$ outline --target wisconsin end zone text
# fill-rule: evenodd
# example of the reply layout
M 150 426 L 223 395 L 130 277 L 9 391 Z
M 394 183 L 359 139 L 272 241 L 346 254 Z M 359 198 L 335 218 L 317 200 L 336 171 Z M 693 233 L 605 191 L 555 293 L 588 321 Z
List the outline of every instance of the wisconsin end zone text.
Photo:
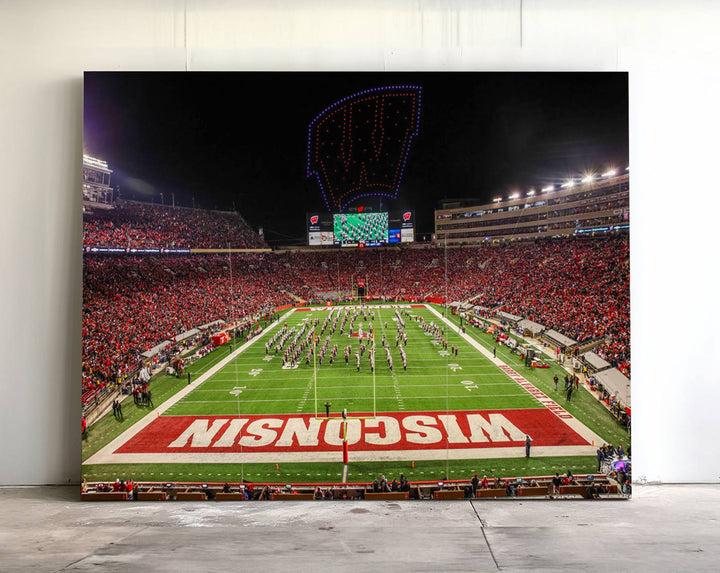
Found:
M 587 441 L 548 410 L 538 409 L 439 413 L 384 413 L 374 417 L 348 419 L 347 424 L 347 441 L 353 453 L 414 451 L 418 454 L 423 451 L 468 450 L 472 451 L 502 447 L 523 448 L 526 434 L 532 435 L 535 447 L 590 446 Z M 307 462 L 317 458 L 314 454 L 336 454 L 341 448 L 343 440 L 343 420 L 339 418 L 316 418 L 311 415 L 296 416 L 263 415 L 234 418 L 218 416 L 172 416 L 159 418 L 115 451 L 114 454 L 169 454 L 178 455 L 198 453 L 268 453 L 276 456 L 284 452 L 303 453 Z M 328 455 L 320 455 L 318 459 L 326 459 Z

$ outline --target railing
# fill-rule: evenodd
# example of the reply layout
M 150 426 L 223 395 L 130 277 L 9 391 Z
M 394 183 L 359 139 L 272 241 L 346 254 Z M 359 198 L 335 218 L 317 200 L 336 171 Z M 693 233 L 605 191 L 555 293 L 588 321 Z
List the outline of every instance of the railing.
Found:
M 296 484 L 266 483 L 133 482 L 118 484 L 103 482 L 83 483 L 82 500 L 95 501 L 124 499 L 143 501 L 189 500 L 242 501 L 269 500 L 274 501 L 289 500 L 293 501 L 326 500 L 434 500 L 511 498 L 516 497 L 546 499 L 596 499 L 600 498 L 625 499 L 630 496 L 621 493 L 617 482 L 603 473 L 590 476 L 575 477 L 570 484 L 560 486 L 557 492 L 553 491 L 552 476 L 543 476 L 531 478 L 508 478 L 501 480 L 501 485 L 497 488 L 494 479 L 487 488 L 479 487 L 474 491 L 471 480 L 424 481 L 408 483 L 402 488 L 380 491 L 372 483 L 364 482 L 343 484 L 335 483 L 300 483 Z

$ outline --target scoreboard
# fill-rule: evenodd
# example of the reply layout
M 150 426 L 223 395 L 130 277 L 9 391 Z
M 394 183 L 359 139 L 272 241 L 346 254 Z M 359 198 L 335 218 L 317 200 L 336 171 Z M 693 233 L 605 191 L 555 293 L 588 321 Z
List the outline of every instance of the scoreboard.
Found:
M 368 246 L 374 246 L 387 243 L 389 239 L 388 213 L 373 213 L 364 213 L 335 214 L 333 217 L 333 232 L 336 241 L 342 245 L 355 245 L 360 243 L 364 243 Z
M 414 213 L 410 211 L 384 212 L 330 213 L 309 213 L 307 217 L 308 239 L 308 246 L 371 247 L 399 243 L 414 242 Z

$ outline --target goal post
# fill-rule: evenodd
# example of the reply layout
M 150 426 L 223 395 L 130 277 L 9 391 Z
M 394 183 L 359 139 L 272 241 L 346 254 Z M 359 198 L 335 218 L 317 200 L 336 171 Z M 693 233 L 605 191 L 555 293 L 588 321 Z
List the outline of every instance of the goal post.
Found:
M 369 288 L 368 277 L 359 275 L 353 275 L 352 280 L 352 288 L 353 298 L 362 304 L 363 300 L 369 293 Z

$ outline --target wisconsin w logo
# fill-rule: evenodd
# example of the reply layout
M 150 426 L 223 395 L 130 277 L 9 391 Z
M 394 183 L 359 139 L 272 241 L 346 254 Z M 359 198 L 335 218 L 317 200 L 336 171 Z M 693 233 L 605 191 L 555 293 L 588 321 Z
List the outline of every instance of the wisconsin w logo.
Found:
M 349 96 L 324 109 L 309 125 L 307 177 L 316 177 L 328 209 L 332 211 L 339 211 L 359 197 L 370 195 L 379 195 L 396 198 L 412 142 L 418 133 L 422 88 L 418 86 L 391 86 L 367 90 Z

